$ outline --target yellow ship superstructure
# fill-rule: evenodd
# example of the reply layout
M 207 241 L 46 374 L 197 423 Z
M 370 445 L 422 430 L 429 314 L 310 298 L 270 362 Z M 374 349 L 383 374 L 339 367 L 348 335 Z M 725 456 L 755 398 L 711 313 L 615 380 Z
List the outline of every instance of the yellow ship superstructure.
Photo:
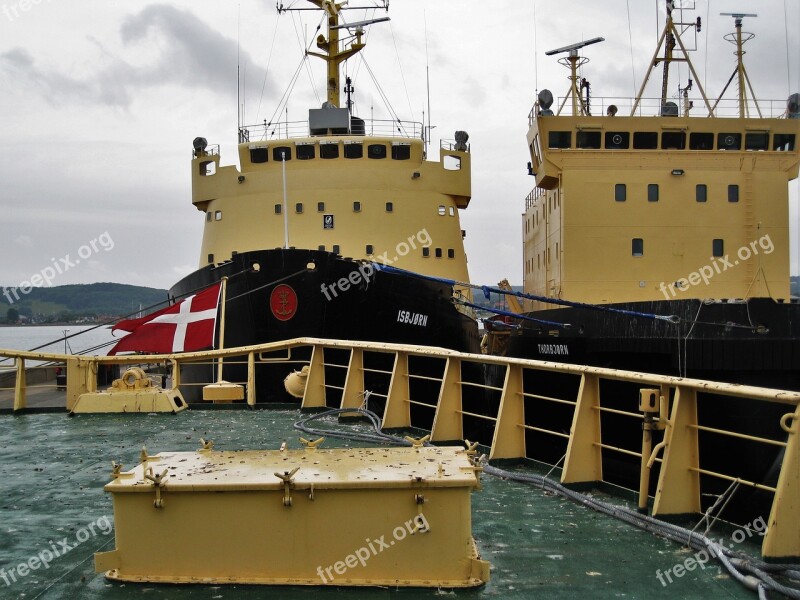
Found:
M 739 110 L 729 117 L 718 103 L 712 106 L 701 89 L 703 106 L 694 107 L 685 94 L 681 107 L 663 97 L 650 115 L 640 97 L 630 103 L 630 115 L 621 117 L 622 101 L 619 107 L 608 101 L 593 102 L 601 116 L 591 114 L 590 102 L 580 96 L 575 68 L 584 60 L 567 46 L 570 56 L 561 60 L 572 69 L 572 89 L 561 105 L 562 110 L 572 98 L 573 114 L 549 111 L 552 95 L 544 93 L 531 112 L 527 137 L 536 187 L 527 199 L 523 220 L 525 292 L 595 304 L 641 301 L 767 297 L 780 301 L 789 299 L 789 239 L 788 182 L 798 176 L 800 124 L 795 94 L 788 103 L 772 102 L 763 110 L 752 101 L 740 97 Z M 680 41 L 670 15 L 663 38 Z M 742 91 L 749 83 L 740 60 L 737 70 Z M 526 309 L 537 310 L 554 306 L 528 299 Z M 741 18 L 737 18 L 738 50 L 741 54 Z M 674 59 L 670 50 L 668 58 L 654 59 L 652 65 Z

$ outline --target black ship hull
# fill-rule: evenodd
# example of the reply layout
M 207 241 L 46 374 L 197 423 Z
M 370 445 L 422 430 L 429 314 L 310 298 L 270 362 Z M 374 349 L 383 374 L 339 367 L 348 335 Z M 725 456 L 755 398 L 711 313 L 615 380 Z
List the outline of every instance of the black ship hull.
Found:
M 581 308 L 565 308 L 538 311 L 526 314 L 533 318 L 570 324 L 567 329 L 527 322 L 509 336 L 508 356 L 562 362 L 792 390 L 800 390 L 800 303 L 779 303 L 767 298 L 755 298 L 745 302 L 706 302 L 699 300 L 636 302 L 610 304 L 605 307 L 645 314 L 680 317 L 679 323 L 663 320 Z
M 617 303 L 603 306 L 640 313 L 680 317 L 680 323 L 582 308 L 562 308 L 525 313 L 529 317 L 571 325 L 565 329 L 526 321 L 508 336 L 506 352 L 509 356 L 791 390 L 800 390 L 800 303 L 779 303 L 765 297 L 742 302 L 705 302 L 696 300 Z M 744 479 L 766 485 L 776 485 L 783 450 L 772 446 L 704 432 L 699 436 L 701 468 L 725 473 L 733 456 Z M 780 403 L 759 402 L 730 397 L 698 403 L 698 421 L 707 426 L 778 440 L 786 438 L 778 423 L 788 407 Z M 737 492 L 725 511 L 728 518 L 768 514 L 772 495 L 763 491 L 745 488 Z M 639 464 L 604 451 L 604 472 L 608 481 L 634 489 L 638 486 Z M 624 447 L 635 449 L 641 444 L 641 428 L 631 428 L 629 420 L 607 413 L 602 418 L 601 429 Z M 608 407 L 635 412 L 639 384 L 607 380 L 602 383 Z M 730 485 L 729 481 L 705 477 L 702 484 L 704 509 Z M 540 415 L 546 426 L 570 429 L 571 412 Z M 544 462 L 555 462 L 565 449 L 544 438 L 531 445 L 551 449 Z M 553 378 L 551 393 L 574 397 L 575 387 L 563 386 L 563 379 Z M 651 479 L 651 494 L 657 481 L 658 464 Z
M 199 269 L 172 286 L 170 296 L 177 299 L 213 284 L 227 276 L 224 348 L 243 346 L 303 337 L 397 343 L 443 347 L 464 352 L 479 352 L 478 328 L 475 320 L 457 310 L 452 301 L 452 288 L 445 284 L 378 270 L 369 263 L 362 263 L 327 252 L 295 249 L 274 249 L 237 254 L 228 262 Z M 288 372 L 299 368 L 299 364 L 270 362 L 256 367 L 256 385 L 258 402 L 290 400 L 281 383 Z M 207 365 L 182 371 L 182 381 L 212 382 L 213 366 Z M 246 381 L 246 367 L 242 365 L 225 365 L 224 380 L 238 382 Z M 190 402 L 199 400 L 199 385 L 187 398 Z M 295 362 L 308 358 L 294 354 Z

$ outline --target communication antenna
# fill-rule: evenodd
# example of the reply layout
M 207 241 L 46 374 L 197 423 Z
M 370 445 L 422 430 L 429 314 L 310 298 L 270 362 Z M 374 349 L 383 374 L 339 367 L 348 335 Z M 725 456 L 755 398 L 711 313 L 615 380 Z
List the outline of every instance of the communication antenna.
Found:
M 720 13 L 721 16 L 730 16 L 734 18 L 736 32 L 724 35 L 725 40 L 736 45 L 737 66 L 722 91 L 713 108 L 715 108 L 730 85 L 734 78 L 738 76 L 739 98 L 739 117 L 742 118 L 749 116 L 749 110 L 747 98 L 747 88 L 749 90 L 759 116 L 763 117 L 744 65 L 743 58 L 744 52 L 743 47 L 744 43 L 754 38 L 755 34 L 747 32 L 742 32 L 742 22 L 745 17 L 757 17 L 757 14 L 747 13 Z
M 586 41 L 580 42 L 545 52 L 547 56 L 568 52 L 568 56 L 559 58 L 558 62 L 570 69 L 570 88 L 559 109 L 558 114 L 560 114 L 568 99 L 572 97 L 572 115 L 588 115 L 588 108 L 580 99 L 577 68 L 589 62 L 589 58 L 579 56 L 578 50 L 590 45 L 605 41 L 604 37 L 597 37 Z

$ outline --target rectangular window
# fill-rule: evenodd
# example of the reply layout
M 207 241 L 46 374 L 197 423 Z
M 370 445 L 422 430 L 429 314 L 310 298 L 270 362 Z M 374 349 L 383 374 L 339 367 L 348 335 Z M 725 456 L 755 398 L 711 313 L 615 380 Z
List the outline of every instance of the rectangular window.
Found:
M 689 145 L 691 150 L 712 150 L 714 142 L 714 133 L 704 133 L 698 132 L 690 134 L 690 141 Z
M 268 161 L 268 147 L 257 147 L 250 149 L 250 156 L 251 162 L 255 164 L 264 163 Z
M 303 213 L 303 203 L 296 203 L 296 213 Z
M 366 253 L 367 255 L 371 255 L 374 254 L 374 249 L 373 245 L 369 244 L 367 244 L 366 247 Z
M 340 254 L 340 246 L 336 244 L 332 246 L 332 252 L 335 254 Z
M 393 203 L 391 202 L 386 202 L 385 208 L 386 206 L 386 212 L 393 212 Z
M 210 264 L 214 263 L 214 254 L 208 254 L 208 263 Z
M 422 256 L 425 257 L 429 257 L 430 255 L 430 248 L 428 247 L 423 247 L 422 250 Z
M 368 157 L 371 159 L 385 159 L 387 156 L 387 149 L 385 145 L 381 144 L 370 144 L 368 147 Z
M 633 143 L 634 149 L 656 149 L 658 141 L 658 132 L 634 132 Z
M 339 157 L 339 145 L 336 143 L 320 143 L 320 157 L 323 159 L 335 159 Z
M 410 144 L 393 144 L 391 158 L 394 160 L 406 160 L 410 159 Z
M 724 254 L 724 243 L 722 239 L 713 239 L 712 244 L 712 257 L 722 257 Z
M 307 160 L 314 159 L 316 155 L 315 150 L 315 144 L 298 144 L 296 147 L 296 156 L 298 160 Z
M 291 148 L 286 146 L 281 146 L 273 148 L 273 161 L 280 162 L 284 160 L 288 161 L 291 160 Z
M 548 136 L 549 148 L 559 149 L 560 148 L 571 148 L 571 141 L 572 131 L 550 131 Z
M 662 136 L 661 149 L 676 149 L 683 150 L 686 146 L 686 133 L 683 131 L 663 131 Z
M 707 184 L 696 184 L 696 202 L 707 202 Z
M 728 202 L 735 203 L 739 201 L 739 186 L 735 184 L 729 184 L 728 187 Z
M 578 148 L 583 149 L 599 149 L 601 142 L 601 131 L 586 131 L 582 130 L 577 132 L 576 137 L 576 143 Z
M 769 134 L 766 132 L 751 132 L 745 134 L 745 150 L 757 151 L 762 150 L 768 150 Z
M 318 245 L 318 250 L 321 251 L 325 251 L 326 248 L 325 245 L 320 245 L 319 247 Z
M 643 256 L 643 238 L 632 238 L 632 256 Z
M 717 139 L 717 147 L 721 150 L 741 150 L 741 133 L 719 133 Z
M 626 201 L 626 184 L 615 184 L 615 201 L 622 202 Z
M 648 184 L 648 191 L 647 198 L 649 202 L 658 202 L 659 198 L 659 188 L 658 184 Z
M 282 205 L 280 204 L 275 204 L 274 206 L 274 210 L 275 214 L 281 214 L 282 212 Z
M 206 217 L 206 221 L 209 222 L 212 220 L 212 214 L 211 212 L 207 212 Z
M 605 137 L 605 145 L 606 149 L 628 149 L 630 145 L 630 132 L 606 132 Z
M 452 249 L 448 249 L 448 258 L 452 259 L 455 257 L 455 253 L 454 249 L 450 248 Z
M 795 134 L 780 134 L 776 133 L 773 137 L 773 150 L 778 151 L 793 151 L 795 148 Z
M 218 221 L 222 220 L 222 211 L 218 210 L 216 211 L 215 212 L 215 220 Z
M 356 201 L 354 202 L 353 203 L 353 211 L 356 212 L 361 212 L 362 206 L 361 207 L 361 202 L 357 201 Z
M 437 258 L 441 258 L 442 256 L 442 248 L 435 248 L 435 257 Z
M 325 203 L 323 202 L 318 202 L 317 207 L 318 212 L 324 212 L 325 210 Z
M 358 159 L 363 157 L 363 143 L 346 143 L 344 146 L 344 157 L 347 159 Z

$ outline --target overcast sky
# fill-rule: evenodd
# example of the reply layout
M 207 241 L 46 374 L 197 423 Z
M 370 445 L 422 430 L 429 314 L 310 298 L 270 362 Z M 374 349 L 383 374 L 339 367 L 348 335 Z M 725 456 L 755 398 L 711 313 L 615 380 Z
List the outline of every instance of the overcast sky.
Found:
M 246 120 L 251 123 L 270 119 L 302 57 L 301 46 L 314 35 L 318 17 L 309 12 L 278 16 L 272 0 L 111 3 L 97 0 L 0 0 L 0 144 L 0 196 L 3 210 L 0 222 L 0 285 L 16 285 L 56 264 L 64 272 L 53 278 L 53 285 L 107 281 L 166 288 L 197 267 L 204 216 L 191 205 L 189 166 L 192 139 L 199 134 L 222 146 L 223 164 L 235 163 L 237 38 L 244 84 Z M 372 26 L 364 54 L 369 70 L 356 58 L 347 68 L 355 77 L 357 113 L 382 117 L 387 113 L 368 72 L 372 71 L 401 119 L 421 121 L 426 105 L 426 63 L 430 70 L 430 97 L 435 149 L 441 136 L 451 140 L 456 129 L 469 131 L 473 160 L 473 199 L 462 218 L 472 282 L 491 285 L 505 277 L 518 285 L 522 279 L 521 213 L 534 181 L 527 174 L 526 123 L 537 89 L 547 88 L 560 97 L 567 89 L 566 71 L 544 51 L 601 35 L 607 41 L 586 49 L 591 61 L 584 69 L 595 97 L 632 96 L 655 47 L 664 2 L 652 0 L 543 0 L 479 2 L 467 0 L 393 0 L 390 7 L 391 22 Z M 694 59 L 710 96 L 717 96 L 734 67 L 733 47 L 720 38 L 734 27 L 732 19 L 718 14 L 745 10 L 760 15 L 744 24 L 759 37 L 747 46 L 751 80 L 759 97 L 778 100 L 782 108 L 789 93 L 800 90 L 800 3 L 795 0 L 734 1 L 698 0 L 695 15 L 704 19 Z M 298 120 L 324 96 L 321 60 L 308 59 L 315 87 L 303 72 L 288 103 L 289 119 Z M 792 183 L 793 274 L 798 274 L 798 190 Z M 349 21 L 385 15 L 348 11 Z M 646 95 L 658 96 L 660 73 Z

